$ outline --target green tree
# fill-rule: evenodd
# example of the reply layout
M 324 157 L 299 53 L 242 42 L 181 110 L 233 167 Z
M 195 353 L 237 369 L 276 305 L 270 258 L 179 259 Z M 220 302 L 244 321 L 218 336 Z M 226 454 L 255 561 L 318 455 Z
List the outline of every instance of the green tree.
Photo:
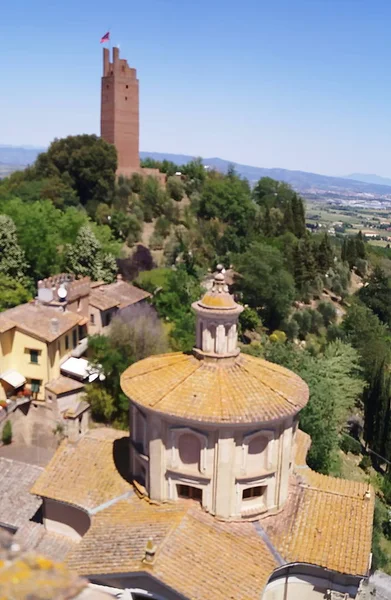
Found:
M 338 341 L 328 345 L 323 354 L 316 356 L 291 344 L 269 344 L 265 350 L 265 358 L 279 363 L 295 372 L 303 378 L 309 386 L 310 394 L 310 399 L 307 405 L 300 413 L 300 427 L 311 436 L 312 442 L 308 457 L 308 464 L 317 471 L 328 474 L 332 468 L 338 454 L 338 441 L 339 433 L 345 425 L 347 417 L 362 393 L 364 383 L 361 377 L 358 353 L 348 344 Z
M 201 294 L 201 289 L 199 280 L 196 276 L 188 274 L 185 265 L 180 265 L 177 269 L 170 271 L 163 288 L 154 296 L 153 303 L 160 317 L 172 323 L 173 327 L 170 333 L 171 344 L 175 350 L 190 351 L 194 345 L 195 341 L 195 316 L 191 308 L 192 303 L 200 298 Z
M 104 380 L 96 384 L 92 384 L 87 391 L 87 398 L 91 405 L 96 407 L 97 415 L 101 420 L 110 421 L 114 420 L 122 427 L 127 427 L 129 399 L 123 394 L 120 384 L 120 377 L 123 371 L 130 365 L 152 354 L 164 353 L 167 349 L 167 340 L 162 326 L 152 308 L 147 306 L 140 309 L 137 313 L 133 313 L 130 321 L 120 317 L 113 319 L 108 336 L 98 335 L 89 337 L 89 348 L 92 363 L 100 366 L 106 376 Z
M 317 246 L 315 251 L 317 266 L 320 273 L 325 274 L 331 269 L 334 263 L 334 254 L 330 239 L 326 232 L 322 237 L 321 241 Z
M 94 214 L 98 203 L 103 201 L 112 200 L 115 182 L 115 175 L 117 167 L 117 157 L 115 147 L 96 135 L 88 135 L 84 134 L 54 140 L 47 151 L 39 155 L 34 166 L 37 178 L 58 177 L 68 182 L 75 191 L 83 206 L 92 205 Z
M 382 322 L 391 325 L 391 304 L 390 300 L 391 296 L 391 288 L 389 280 L 384 271 L 378 266 L 375 267 L 366 284 L 360 289 L 359 294 L 360 300 L 377 315 Z
M 181 172 L 186 176 L 186 190 L 189 196 L 196 191 L 200 192 L 204 184 L 206 178 L 206 174 L 204 166 L 201 158 L 197 158 L 189 162 L 181 168 Z
M 181 201 L 184 195 L 185 191 L 184 186 L 180 178 L 176 176 L 172 176 L 167 179 L 166 187 L 169 197 L 173 199 L 174 201 L 179 202 Z
M 237 256 L 234 262 L 236 269 L 240 275 L 236 281 L 236 289 L 242 293 L 244 302 L 258 311 L 264 323 L 272 329 L 277 328 L 288 313 L 295 294 L 293 279 L 290 273 L 286 270 L 283 257 L 279 250 L 261 242 L 253 242 L 245 253 Z
M 115 412 L 115 401 L 113 397 L 100 382 L 99 384 L 89 384 L 85 386 L 86 398 L 91 407 L 91 414 L 94 419 L 99 422 L 110 422 Z
M 247 181 L 243 180 L 236 176 L 221 176 L 214 178 L 208 178 L 202 191 L 198 215 L 202 218 L 209 219 L 217 218 L 238 228 L 245 228 L 250 220 L 254 215 L 254 210 L 252 206 L 249 185 Z
M 304 237 L 306 233 L 305 212 L 303 200 L 295 193 L 294 193 L 291 200 L 293 220 L 293 230 L 290 230 L 299 238 Z
M 18 242 L 15 224 L 11 218 L 4 214 L 0 214 L 0 274 L 16 279 L 18 281 L 23 281 L 25 278 L 27 268 L 27 264 L 25 254 L 19 245 Z
M 115 211 L 110 218 L 110 226 L 116 237 L 123 240 L 128 240 L 130 245 L 135 243 L 140 240 L 142 229 L 142 225 L 135 215 L 131 214 L 127 214 L 121 211 Z
M 2 441 L 4 445 L 9 445 L 12 441 L 12 425 L 10 420 L 7 420 L 3 427 L 2 432 Z
M 382 456 L 386 456 L 386 447 L 388 439 L 388 432 L 390 424 L 390 377 L 385 359 L 377 365 L 369 385 L 364 394 L 364 436 L 367 443 L 371 449 Z
M 367 381 L 371 381 L 380 363 L 389 359 L 390 347 L 390 337 L 389 330 L 369 308 L 364 305 L 357 303 L 353 303 L 347 310 L 345 317 L 342 323 L 342 332 L 346 339 L 359 353 L 361 357 L 361 364 L 364 370 Z
M 27 302 L 31 299 L 31 295 L 28 289 L 27 289 L 16 279 L 0 274 L 0 311 L 3 311 L 13 307 Z
M 337 315 L 335 307 L 332 302 L 328 301 L 321 301 L 318 305 L 317 309 L 322 316 L 324 325 L 327 327 L 336 321 Z
M 366 257 L 366 252 L 365 241 L 364 236 L 363 236 L 361 231 L 359 231 L 357 235 L 355 240 L 356 250 L 356 254 L 359 259 L 365 259 Z
M 96 281 L 101 280 L 108 282 L 113 280 L 117 270 L 115 259 L 113 255 L 107 254 L 102 251 L 102 247 L 100 243 L 89 226 L 83 226 L 79 231 L 74 245 L 68 245 L 65 252 L 65 267 L 67 271 L 81 277 L 88 276 Z

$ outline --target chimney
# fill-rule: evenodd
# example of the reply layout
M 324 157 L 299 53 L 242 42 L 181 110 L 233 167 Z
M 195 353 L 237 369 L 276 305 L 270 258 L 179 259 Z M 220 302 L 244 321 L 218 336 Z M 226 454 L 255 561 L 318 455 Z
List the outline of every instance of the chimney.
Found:
M 152 538 L 149 538 L 146 545 L 145 551 L 145 555 L 143 561 L 144 563 L 151 564 L 154 562 L 156 552 L 157 548 L 155 544 L 153 542 Z
M 54 318 L 50 319 L 50 333 L 53 335 L 58 335 L 59 333 L 59 319 L 57 318 Z
M 113 47 L 113 59 L 114 67 L 118 61 L 119 63 L 119 48 L 117 47 Z

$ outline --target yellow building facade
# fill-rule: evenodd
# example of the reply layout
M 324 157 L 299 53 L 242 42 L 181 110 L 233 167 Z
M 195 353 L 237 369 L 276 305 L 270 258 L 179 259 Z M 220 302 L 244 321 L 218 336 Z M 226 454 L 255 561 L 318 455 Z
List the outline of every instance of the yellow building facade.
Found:
M 46 384 L 60 375 L 61 364 L 69 357 L 81 338 L 85 336 L 84 329 L 85 319 L 75 313 L 63 312 L 33 302 L 19 306 L 4 312 L 0 316 L 0 401 L 10 397 L 24 389 L 31 392 L 34 399 L 44 400 L 45 394 L 44 389 Z

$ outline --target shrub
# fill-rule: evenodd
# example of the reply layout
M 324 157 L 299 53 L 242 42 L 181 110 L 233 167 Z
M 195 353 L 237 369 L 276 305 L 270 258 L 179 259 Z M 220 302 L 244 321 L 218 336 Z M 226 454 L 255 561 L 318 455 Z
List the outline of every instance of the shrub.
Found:
M 337 317 L 336 310 L 334 306 L 331 302 L 325 301 L 321 301 L 318 306 L 318 311 L 322 316 L 324 324 L 327 328 L 331 324 L 335 322 Z
M 284 331 L 276 330 L 269 336 L 269 339 L 271 342 L 284 343 L 286 342 L 287 336 L 285 332 Z
M 166 238 L 169 234 L 171 225 L 169 220 L 164 216 L 160 216 L 156 221 L 154 231 L 154 235 L 159 237 Z
M 239 318 L 240 326 L 243 331 L 255 331 L 263 325 L 255 309 L 250 308 L 246 307 L 241 314 Z
M 382 483 L 381 487 L 384 497 L 384 499 L 387 504 L 391 504 L 391 482 L 388 475 L 384 477 Z
M 153 233 L 150 239 L 149 244 L 149 245 L 152 250 L 160 250 L 163 248 L 164 244 L 164 238 L 160 235 Z
M 351 453 L 355 455 L 359 455 L 361 453 L 362 449 L 361 443 L 357 440 L 346 434 L 342 434 L 339 443 L 341 450 L 345 453 Z
M 364 455 L 359 464 L 359 467 L 366 472 L 368 472 L 372 464 L 370 457 L 368 455 Z
M 10 421 L 8 419 L 5 424 L 2 431 L 2 440 L 3 444 L 7 445 L 11 443 L 12 441 L 12 426 Z
M 184 195 L 184 186 L 181 180 L 176 176 L 172 176 L 167 179 L 167 183 L 166 185 L 167 191 L 170 197 L 177 202 L 181 201 Z
M 282 330 L 286 332 L 287 338 L 291 341 L 292 341 L 298 338 L 299 334 L 299 325 L 297 321 L 293 319 L 288 320 L 290 321 L 285 321 L 282 326 Z

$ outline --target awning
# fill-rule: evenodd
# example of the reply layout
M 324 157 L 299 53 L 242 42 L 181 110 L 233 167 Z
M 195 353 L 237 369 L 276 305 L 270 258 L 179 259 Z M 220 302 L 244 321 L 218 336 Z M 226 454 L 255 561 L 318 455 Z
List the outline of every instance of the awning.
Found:
M 26 381 L 26 378 L 21 374 L 17 371 L 12 369 L 5 372 L 0 375 L 0 379 L 1 379 L 10 385 L 15 389 L 16 389 L 24 385 Z
M 86 359 L 82 358 L 71 357 L 64 362 L 60 367 L 61 371 L 65 374 L 83 381 L 88 379 L 88 383 L 94 381 L 98 378 L 103 381 L 104 377 L 99 368 L 94 366 L 89 363 Z
M 71 354 L 72 356 L 78 358 L 82 356 L 87 350 L 88 344 L 88 339 L 87 337 L 81 340 L 80 340 L 76 347 L 74 349 Z

